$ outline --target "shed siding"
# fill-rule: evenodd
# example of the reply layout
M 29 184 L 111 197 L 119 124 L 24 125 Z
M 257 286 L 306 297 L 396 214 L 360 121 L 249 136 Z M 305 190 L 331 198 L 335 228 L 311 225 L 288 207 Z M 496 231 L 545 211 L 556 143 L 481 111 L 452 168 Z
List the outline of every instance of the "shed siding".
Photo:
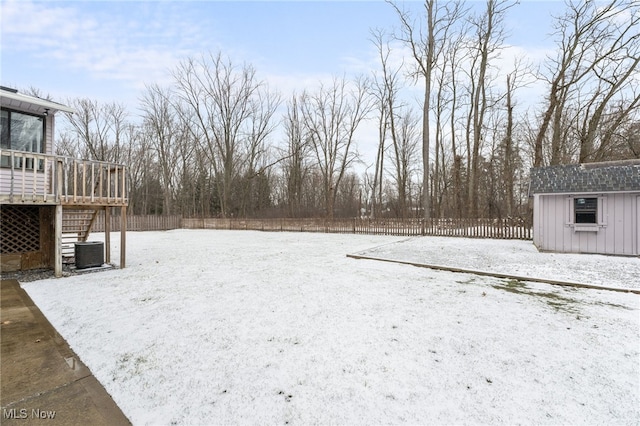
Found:
M 625 255 L 639 255 L 640 223 L 638 216 L 640 211 L 640 196 L 636 193 L 615 193 L 603 195 L 587 194 L 581 196 L 599 196 L 599 213 L 598 218 L 599 224 L 595 231 L 576 231 L 572 220 L 573 198 L 566 194 L 542 195 L 536 193 L 535 197 L 539 199 L 534 204 L 534 243 L 540 250 L 582 253 L 595 253 Z
M 540 245 L 543 243 L 542 238 L 542 230 L 543 226 L 542 217 L 541 213 L 543 209 L 541 205 L 542 202 L 539 195 L 535 194 L 533 196 L 534 201 L 533 202 L 533 223 L 532 228 L 533 238 L 533 242 L 536 247 L 541 248 Z
M 640 194 L 636 199 L 636 208 L 635 212 L 636 220 L 636 230 L 635 235 L 636 233 L 635 244 L 634 246 L 635 248 L 634 252 L 640 254 Z

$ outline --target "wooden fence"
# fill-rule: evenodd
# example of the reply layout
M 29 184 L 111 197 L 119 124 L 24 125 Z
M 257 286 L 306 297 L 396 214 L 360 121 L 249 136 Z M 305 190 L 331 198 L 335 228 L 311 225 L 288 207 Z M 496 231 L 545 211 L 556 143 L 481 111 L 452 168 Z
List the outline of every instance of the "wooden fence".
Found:
M 321 219 L 234 219 L 204 218 L 190 219 L 177 216 L 127 216 L 127 231 L 138 231 L 167 230 L 182 228 L 189 229 L 246 230 L 329 233 L 342 233 L 402 236 L 442 236 L 457 237 L 530 240 L 532 237 L 531 222 L 523 219 L 404 219 L 335 219 L 331 220 Z M 93 232 L 104 232 L 104 215 L 100 213 L 92 229 Z M 112 215 L 111 220 L 111 231 L 120 231 L 120 215 Z
M 443 236 L 481 238 L 530 240 L 532 235 L 530 222 L 522 219 L 407 219 L 336 219 L 332 220 L 318 219 L 227 219 L 208 218 L 204 219 L 182 219 L 182 228 L 191 229 L 250 230 L 302 232 L 345 233 L 376 235 L 413 236 Z
M 127 218 L 127 231 L 152 231 L 178 229 L 182 227 L 182 216 L 161 216 L 151 215 L 137 216 L 129 215 Z M 93 232 L 104 232 L 105 226 L 104 212 L 101 212 L 96 218 L 91 230 Z M 110 215 L 110 228 L 112 232 L 120 232 L 120 215 Z

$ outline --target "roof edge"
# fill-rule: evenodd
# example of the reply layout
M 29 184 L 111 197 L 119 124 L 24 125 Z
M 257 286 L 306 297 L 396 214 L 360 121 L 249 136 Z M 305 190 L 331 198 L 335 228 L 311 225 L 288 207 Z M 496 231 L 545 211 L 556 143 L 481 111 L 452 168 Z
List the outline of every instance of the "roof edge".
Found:
M 7 90 L 6 91 L 4 87 L 0 89 L 0 98 L 5 98 L 27 103 L 50 109 L 54 113 L 58 111 L 61 111 L 69 113 L 75 113 L 74 109 L 65 105 L 56 102 L 43 99 L 28 95 L 23 94 L 16 91 Z
M 549 192 L 541 192 L 529 193 L 530 198 L 536 195 L 543 196 L 574 196 L 593 195 L 600 194 L 604 195 L 617 194 L 640 194 L 640 190 L 622 190 L 600 191 L 595 190 L 593 191 L 588 191 L 571 191 Z
M 640 166 L 640 159 L 629 159 L 625 160 L 618 160 L 601 162 L 587 163 L 582 163 L 579 165 L 586 169 L 595 168 L 606 167 L 629 166 L 633 166 L 637 165 Z

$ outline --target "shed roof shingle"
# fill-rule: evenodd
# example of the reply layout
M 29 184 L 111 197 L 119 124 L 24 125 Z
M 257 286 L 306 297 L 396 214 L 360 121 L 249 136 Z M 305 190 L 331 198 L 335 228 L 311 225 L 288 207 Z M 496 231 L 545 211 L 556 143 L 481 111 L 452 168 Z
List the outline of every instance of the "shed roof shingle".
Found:
M 600 192 L 631 191 L 640 191 L 640 160 L 627 160 L 623 161 L 566 165 L 531 168 L 529 194 L 544 193 L 577 193 Z

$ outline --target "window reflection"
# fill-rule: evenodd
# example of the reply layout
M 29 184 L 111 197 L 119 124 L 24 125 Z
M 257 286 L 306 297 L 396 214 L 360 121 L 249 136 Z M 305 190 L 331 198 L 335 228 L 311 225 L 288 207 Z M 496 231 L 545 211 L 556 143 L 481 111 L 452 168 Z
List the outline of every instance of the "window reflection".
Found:
M 28 114 L 10 110 L 2 109 L 0 116 L 0 147 L 4 149 L 9 149 L 26 152 L 44 153 L 44 118 L 40 116 Z M 0 167 L 9 167 L 10 158 L 2 155 Z M 15 158 L 13 167 L 22 168 L 23 164 L 23 158 Z M 34 166 L 34 159 L 25 159 L 25 167 L 32 170 Z M 37 169 L 42 169 L 43 166 L 42 161 L 38 161 Z

